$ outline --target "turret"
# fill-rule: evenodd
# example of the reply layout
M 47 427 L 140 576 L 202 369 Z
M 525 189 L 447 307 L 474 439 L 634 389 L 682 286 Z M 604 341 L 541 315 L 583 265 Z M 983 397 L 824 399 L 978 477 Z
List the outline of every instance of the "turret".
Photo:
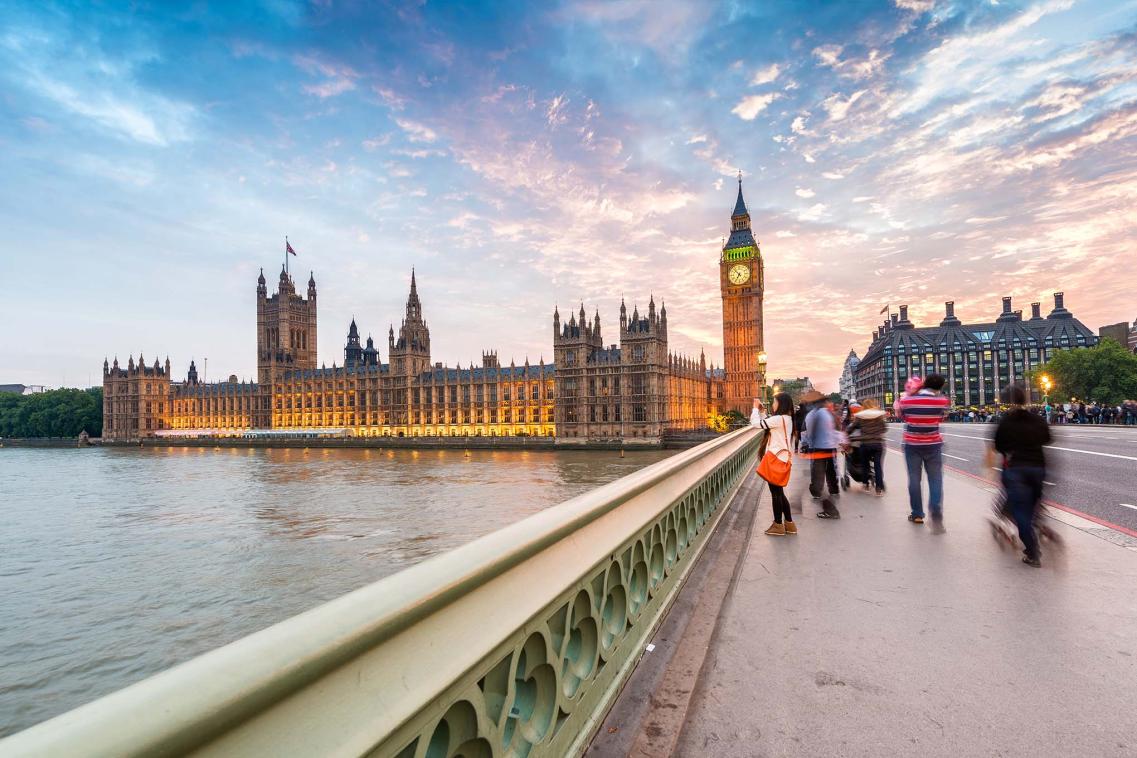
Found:
M 261 267 L 257 285 L 257 292 L 258 298 L 262 298 L 267 297 L 267 291 L 266 280 L 264 276 L 263 268 Z
M 104 376 L 108 375 L 109 373 L 109 363 L 105 356 L 104 360 L 103 371 Z
M 561 331 L 560 322 L 559 309 L 555 306 L 553 317 L 553 325 L 554 341 L 560 337 Z
M 626 306 L 623 298 L 621 298 L 620 313 L 619 321 L 621 331 L 626 330 L 627 326 L 627 315 Z
M 314 279 L 314 272 L 310 271 L 310 277 L 308 283 L 308 290 L 307 292 L 309 300 L 315 300 L 316 296 L 316 285 Z

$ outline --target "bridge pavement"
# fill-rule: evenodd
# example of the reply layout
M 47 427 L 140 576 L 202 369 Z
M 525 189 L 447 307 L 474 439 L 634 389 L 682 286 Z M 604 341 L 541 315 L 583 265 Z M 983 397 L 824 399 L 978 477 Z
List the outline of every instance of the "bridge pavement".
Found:
M 843 519 L 831 523 L 814 517 L 807 494 L 798 537 L 767 538 L 762 532 L 770 520 L 768 492 L 763 491 L 749 539 L 738 551 L 714 553 L 708 560 L 729 561 L 735 568 L 709 642 L 677 639 L 668 665 L 691 667 L 692 656 L 700 660 L 699 676 L 676 687 L 676 677 L 655 677 L 656 686 L 676 689 L 637 695 L 652 705 L 638 724 L 616 724 L 622 711 L 618 702 L 589 754 L 606 755 L 605 738 L 623 728 L 639 732 L 628 754 L 698 756 L 1125 756 L 1137 755 L 1133 716 L 1137 687 L 1137 541 L 1063 512 L 1055 526 L 1065 541 L 1064 553 L 1047 552 L 1042 569 L 1029 568 L 994 542 L 987 522 L 992 493 L 978 480 L 950 471 L 945 478 L 947 535 L 907 523 L 906 482 L 899 456 L 889 453 L 885 463 L 889 492 L 882 500 L 855 492 L 842 498 Z M 634 678 L 620 699 L 637 697 Z M 805 486 L 797 466 L 791 491 Z

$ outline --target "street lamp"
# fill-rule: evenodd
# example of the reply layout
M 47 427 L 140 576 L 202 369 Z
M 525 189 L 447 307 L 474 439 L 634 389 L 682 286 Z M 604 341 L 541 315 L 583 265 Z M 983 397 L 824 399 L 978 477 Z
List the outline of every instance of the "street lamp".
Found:
M 1043 410 L 1047 423 L 1050 423 L 1050 411 L 1048 398 L 1052 383 L 1052 382 L 1048 375 L 1044 374 L 1040 377 L 1040 383 L 1044 392 L 1043 403 Z
M 760 350 L 757 355 L 757 359 L 761 376 L 761 398 L 769 405 L 771 401 L 767 396 L 768 387 L 766 379 L 767 354 L 764 350 Z

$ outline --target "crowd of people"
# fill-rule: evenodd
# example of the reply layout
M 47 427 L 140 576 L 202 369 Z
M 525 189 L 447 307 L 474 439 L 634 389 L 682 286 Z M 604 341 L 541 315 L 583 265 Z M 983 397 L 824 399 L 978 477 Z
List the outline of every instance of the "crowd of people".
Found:
M 841 480 L 858 482 L 867 493 L 883 496 L 886 422 L 893 419 L 903 424 L 903 454 L 908 480 L 909 523 L 922 526 L 928 518 L 933 534 L 945 534 L 943 483 L 943 439 L 939 425 L 964 413 L 971 422 L 976 412 L 952 411 L 950 400 L 943 392 L 946 377 L 933 373 L 923 378 L 911 377 L 891 409 L 882 409 L 873 401 L 846 403 L 838 409 L 831 399 L 814 390 L 802 396 L 798 408 L 786 392 L 775 395 L 771 412 L 756 398 L 749 422 L 767 430 L 766 445 L 757 473 L 769 483 L 774 520 L 765 533 L 771 536 L 797 535 L 786 490 L 794 458 L 809 466 L 809 489 L 818 519 L 840 520 Z M 1002 486 L 1002 513 L 1015 524 L 1023 547 L 1023 563 L 1037 568 L 1042 563 L 1036 524 L 1042 499 L 1042 483 L 1045 478 L 1045 448 L 1051 440 L 1049 407 L 1027 406 L 1025 389 L 1013 384 L 1002 391 L 1002 406 L 987 419 L 996 424 L 989 443 L 988 464 L 991 473 L 997 472 Z M 1102 414 L 1100 405 L 1093 404 L 1074 409 L 1074 423 L 1122 423 L 1115 413 Z M 1137 414 L 1137 402 L 1116 407 L 1124 420 Z M 845 457 L 845 474 L 842 478 L 838 461 Z M 924 501 L 924 478 L 927 482 L 927 510 Z
M 1047 420 L 1050 424 L 1067 424 L 1124 425 L 1137 426 L 1137 400 L 1127 400 L 1122 403 L 1114 405 L 1092 402 L 1079 402 L 1032 404 L 1024 404 L 1024 409 Z M 1007 409 L 1003 407 L 982 407 L 980 408 L 953 408 L 949 412 L 945 420 L 961 423 L 999 423 Z

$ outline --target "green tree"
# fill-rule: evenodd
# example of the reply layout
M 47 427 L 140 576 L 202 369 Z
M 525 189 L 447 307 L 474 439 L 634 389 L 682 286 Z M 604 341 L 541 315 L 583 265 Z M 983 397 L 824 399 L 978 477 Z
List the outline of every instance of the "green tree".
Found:
M 1069 398 L 1115 405 L 1127 400 L 1137 399 L 1137 354 L 1131 353 L 1113 339 L 1105 338 L 1093 347 L 1062 350 L 1054 353 L 1046 364 L 1031 373 L 1032 384 L 1037 386 L 1042 375 L 1048 376 L 1053 384 L 1050 394 L 1051 399 L 1064 401 Z
M 12 393 L 0 393 L 0 437 L 76 437 L 84 430 L 92 437 L 100 437 L 102 432 L 102 388 L 84 389 L 61 389 L 27 395 L 19 395 Z

